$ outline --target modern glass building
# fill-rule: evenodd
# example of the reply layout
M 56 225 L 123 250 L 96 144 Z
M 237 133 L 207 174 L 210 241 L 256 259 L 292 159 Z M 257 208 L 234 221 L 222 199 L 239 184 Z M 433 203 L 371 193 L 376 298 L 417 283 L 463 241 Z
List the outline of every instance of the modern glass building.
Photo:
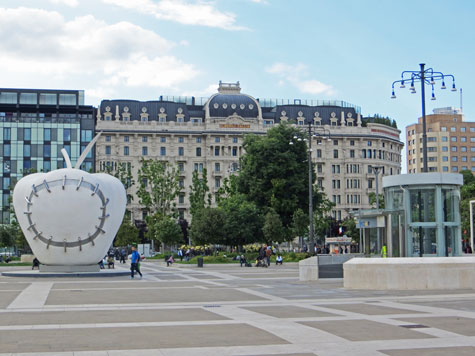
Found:
M 38 172 L 46 172 L 66 166 L 60 150 L 64 147 L 68 152 L 73 166 L 83 150 L 93 138 L 95 124 L 93 107 L 84 105 L 84 91 L 80 90 L 5 89 L 0 87 L 0 161 L 1 175 L 0 186 L 2 193 L 1 201 L 2 211 L 0 218 L 0 223 L 10 223 L 10 194 L 15 183 L 26 174 Z M 94 171 L 95 150 L 92 150 L 80 168 L 88 171 Z

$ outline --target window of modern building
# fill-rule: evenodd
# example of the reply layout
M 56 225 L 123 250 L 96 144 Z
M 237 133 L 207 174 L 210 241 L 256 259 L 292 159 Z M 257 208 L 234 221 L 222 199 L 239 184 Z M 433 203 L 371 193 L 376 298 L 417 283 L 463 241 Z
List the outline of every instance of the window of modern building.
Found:
M 455 146 L 451 146 L 451 151 L 453 152 L 457 152 L 457 147 Z
M 148 154 L 148 147 L 144 146 L 143 148 L 142 146 L 142 156 L 147 156 Z
M 201 143 L 202 142 L 202 138 L 200 137 L 196 137 L 196 143 Z
M 448 142 L 448 137 L 446 136 L 442 136 L 441 138 L 442 142 Z
M 428 152 L 437 152 L 437 147 L 428 147 Z
M 458 172 L 458 166 L 452 166 L 451 169 L 453 172 Z
M 467 148 L 468 147 L 464 146 L 459 147 L 461 148 L 461 152 L 467 152 Z
M 124 142 L 129 142 L 129 136 L 127 135 L 125 136 L 124 137 Z
M 148 137 L 146 136 L 142 136 L 142 142 L 148 142 Z
M 438 138 L 434 137 L 430 136 L 432 137 L 428 137 L 428 142 L 435 142 L 438 140 L 436 139 Z
M 460 141 L 463 142 L 467 142 L 467 137 L 462 136 L 461 138 L 460 136 Z
M 460 128 L 461 132 L 466 132 L 466 127 L 462 127 Z
M 475 132 L 475 127 L 470 127 L 470 132 Z
M 3 128 L 3 139 L 4 141 L 9 140 L 11 140 L 11 128 L 7 127 L 5 128 Z
M 471 169 L 472 172 L 475 172 L 475 166 L 472 166 Z
M 111 153 L 111 146 L 105 146 L 105 153 L 106 155 L 110 155 Z
M 452 162 L 457 162 L 458 161 L 458 157 L 456 156 L 452 156 L 451 159 Z
M 338 157 L 338 150 L 333 150 L 333 156 L 336 160 Z
M 178 147 L 178 155 L 180 156 L 184 156 L 184 147 Z
M 443 161 L 447 162 L 448 160 L 448 156 L 442 156 L 442 161 Z
M 457 136 L 451 136 L 451 142 L 457 142 Z
M 31 128 L 24 128 L 23 131 L 23 140 L 27 141 L 31 141 Z
M 124 146 L 124 151 L 123 149 L 124 155 L 128 156 L 129 154 L 129 147 L 128 146 Z
M 448 172 L 449 171 L 449 167 L 445 166 L 442 167 L 443 172 Z
M 77 105 L 76 96 L 75 94 L 59 94 L 59 104 L 62 105 Z
M 447 131 L 447 127 L 443 126 L 442 125 L 441 130 L 442 132 L 446 132 Z
M 43 164 L 43 170 L 44 172 L 48 172 L 51 171 L 51 162 L 49 161 L 44 161 Z
M 470 137 L 470 142 L 475 142 L 475 137 Z
M 40 105 L 56 105 L 57 103 L 57 96 L 56 94 L 40 93 Z
M 462 162 L 467 162 L 467 156 L 462 156 L 461 159 Z
M 70 142 L 71 140 L 71 129 L 67 128 L 63 129 L 63 141 L 66 142 Z
M 166 147 L 160 147 L 160 155 L 162 156 L 166 156 Z
M 214 156 L 219 156 L 220 149 L 218 148 L 220 147 L 215 147 L 214 150 Z
M 450 130 L 452 132 L 456 132 L 456 127 L 451 127 Z
M 30 157 L 31 155 L 31 145 L 29 144 L 24 144 L 23 147 L 23 156 L 26 157 Z
M 220 163 L 215 163 L 215 164 L 214 168 L 215 172 L 220 172 Z

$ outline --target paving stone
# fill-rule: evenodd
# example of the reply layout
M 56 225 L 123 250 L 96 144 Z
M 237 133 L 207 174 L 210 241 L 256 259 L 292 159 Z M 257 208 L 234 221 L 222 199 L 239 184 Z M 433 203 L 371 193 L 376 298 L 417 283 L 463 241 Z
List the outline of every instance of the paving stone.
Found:
M 444 317 L 428 317 L 406 318 L 398 319 L 412 323 L 419 324 L 455 333 L 462 335 L 469 336 L 475 336 L 475 319 L 468 318 L 462 317 L 457 317 L 448 316 Z
M 156 322 L 191 321 L 216 320 L 228 320 L 228 318 L 222 316 L 200 308 L 185 308 L 183 309 L 145 309 L 123 310 L 66 311 L 19 312 L 3 313 L 0 318 L 0 325 L 37 325 L 60 324 L 83 324 L 106 323 Z
M 254 327 L 242 324 L 231 324 L 229 325 L 169 326 L 159 327 L 133 327 L 111 328 L 98 328 L 39 330 L 25 330 L 1 331 L 0 338 L 1 352 L 44 352 L 102 350 L 141 349 L 187 347 L 233 346 L 246 345 L 264 345 L 287 344 L 288 342 L 269 333 Z
M 272 306 L 250 307 L 243 307 L 243 309 L 249 310 L 254 312 L 271 316 L 278 318 L 295 318 L 318 317 L 325 317 L 336 316 L 338 315 L 317 310 L 288 305 L 281 305 L 277 306 Z
M 343 320 L 341 321 L 312 321 L 298 322 L 301 324 L 325 331 L 348 340 L 355 341 L 384 340 L 411 339 L 434 338 L 432 336 L 418 332 L 412 329 L 407 329 L 397 326 L 390 325 L 368 320 Z
M 129 281 L 117 282 L 99 281 L 96 283 L 54 283 L 52 290 L 58 290 L 75 289 L 73 290 L 82 289 L 86 290 L 89 289 L 131 289 L 154 288 L 163 288 L 183 286 L 192 287 L 200 284 L 199 282 L 189 281 L 181 282 L 180 284 L 167 282 L 153 282 L 143 281 L 143 280 L 138 283 L 134 280 L 127 280 Z
M 405 309 L 393 308 L 382 305 L 363 303 L 358 303 L 354 304 L 338 304 L 324 305 L 325 308 L 329 308 L 338 310 L 351 312 L 369 315 L 379 315 L 402 314 L 418 314 L 422 312 Z
M 424 349 L 420 348 L 416 349 L 394 350 L 384 350 L 380 351 L 381 353 L 392 356 L 446 356 L 450 355 L 463 356 L 471 356 L 475 355 L 475 347 L 469 346 L 465 347 L 454 347 L 432 348 L 426 348 Z
M 189 302 L 235 301 L 256 300 L 263 300 L 263 298 L 240 291 L 225 289 L 215 289 L 212 294 L 203 289 L 164 288 L 159 290 L 147 290 L 140 292 L 136 290 L 124 290 L 119 293 L 113 290 L 96 291 L 80 290 L 52 290 L 46 302 L 47 305 L 67 305 L 90 304 L 120 304 L 143 303 L 166 303 Z
M 12 303 L 15 298 L 22 292 L 20 291 L 0 291 L 0 308 L 5 308 Z

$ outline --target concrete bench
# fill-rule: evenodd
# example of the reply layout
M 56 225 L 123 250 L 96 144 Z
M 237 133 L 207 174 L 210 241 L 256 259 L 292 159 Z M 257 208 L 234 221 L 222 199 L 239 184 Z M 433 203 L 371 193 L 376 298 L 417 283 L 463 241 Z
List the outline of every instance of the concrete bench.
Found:
M 410 257 L 406 258 L 355 258 L 343 264 L 344 278 L 344 287 L 350 289 L 383 290 L 439 290 L 462 289 L 475 289 L 475 257 Z

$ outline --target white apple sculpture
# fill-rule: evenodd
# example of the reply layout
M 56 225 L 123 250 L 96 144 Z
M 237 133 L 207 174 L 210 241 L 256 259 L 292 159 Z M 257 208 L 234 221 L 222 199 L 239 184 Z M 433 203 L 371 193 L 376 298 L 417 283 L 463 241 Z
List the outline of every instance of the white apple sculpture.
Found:
M 126 205 L 126 193 L 123 184 L 116 178 L 108 174 L 91 174 L 79 169 L 81 164 L 101 134 L 99 133 L 89 144 L 79 158 L 73 170 L 67 151 L 61 150 L 68 168 L 55 170 L 48 173 L 29 174 L 16 183 L 13 194 L 13 203 L 18 222 L 34 254 L 42 264 L 66 266 L 77 265 L 96 265 L 106 254 L 119 228 L 123 218 Z

